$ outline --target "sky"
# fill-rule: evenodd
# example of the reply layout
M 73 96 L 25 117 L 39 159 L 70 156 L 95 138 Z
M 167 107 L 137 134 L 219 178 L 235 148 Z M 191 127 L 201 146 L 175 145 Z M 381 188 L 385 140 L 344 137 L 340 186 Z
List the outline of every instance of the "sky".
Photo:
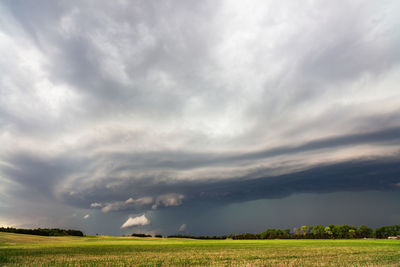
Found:
M 118 235 L 135 233 L 208 235 L 263 231 L 268 228 L 291 228 L 303 225 L 342 224 L 377 226 L 400 223 L 400 18 L 400 2 L 395 0 L 297 1 L 231 0 L 119 1 L 36 1 L 0 0 L 0 226 L 75 228 L 87 234 L 105 234 Z

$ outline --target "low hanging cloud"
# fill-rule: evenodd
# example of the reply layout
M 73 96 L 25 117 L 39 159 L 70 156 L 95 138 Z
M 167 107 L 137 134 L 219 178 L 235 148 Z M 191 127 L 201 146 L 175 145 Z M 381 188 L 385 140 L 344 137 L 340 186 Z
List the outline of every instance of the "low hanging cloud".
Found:
M 184 197 L 184 195 L 180 194 L 165 194 L 157 197 L 155 203 L 153 204 L 152 209 L 156 209 L 159 207 L 164 207 L 179 206 L 182 204 Z
M 96 203 L 91 203 L 90 207 L 93 208 L 99 208 L 103 206 L 101 203 L 100 203 L 94 202 Z
M 135 199 L 133 198 L 129 198 L 124 201 L 118 201 L 106 203 L 91 203 L 90 206 L 92 208 L 101 208 L 101 211 L 105 213 L 126 210 L 140 210 L 147 209 L 151 205 L 151 209 L 156 209 L 160 207 L 164 207 L 179 206 L 183 203 L 184 195 L 180 194 L 172 193 L 167 194 L 163 194 L 155 197 L 150 197 L 148 196 Z
M 260 168 L 239 177 L 227 179 L 215 179 L 184 181 L 178 181 L 160 184 L 155 178 L 148 178 L 140 180 L 132 179 L 127 179 L 116 187 L 118 194 L 114 194 L 115 190 L 107 192 L 106 188 L 93 192 L 83 192 L 77 196 L 82 197 L 83 202 L 74 202 L 78 207 L 85 207 L 85 198 L 99 197 L 106 198 L 115 198 L 130 194 L 137 189 L 137 193 L 146 195 L 153 191 L 162 193 L 153 199 L 152 205 L 145 205 L 140 209 L 132 206 L 131 210 L 145 211 L 151 208 L 153 209 L 176 207 L 187 204 L 205 202 L 218 204 L 225 203 L 232 203 L 251 200 L 283 198 L 294 194 L 313 193 L 323 193 L 349 191 L 367 191 L 376 190 L 385 191 L 398 190 L 400 181 L 400 155 L 383 158 L 375 158 L 343 161 L 334 163 L 317 164 L 306 168 L 300 167 L 287 172 L 287 168 L 281 173 L 281 169 L 274 170 Z M 129 198 L 125 201 L 115 201 L 111 206 L 119 206 L 120 211 L 129 210 L 127 202 L 134 202 Z M 167 193 L 177 189 L 182 193 Z
M 179 228 L 178 231 L 181 232 L 185 232 L 187 229 L 187 225 L 186 224 L 182 224 Z
M 85 220 L 89 218 L 90 216 L 91 215 L 87 214 L 83 217 L 84 220 L 85 218 Z
M 129 198 L 124 201 L 118 201 L 106 203 L 101 203 L 95 202 L 90 204 L 90 208 L 101 208 L 101 211 L 105 213 L 116 211 L 129 210 L 139 210 L 148 208 L 151 204 L 151 209 L 156 209 L 160 207 L 164 207 L 179 206 L 183 203 L 184 195 L 173 193 L 168 194 L 163 194 L 156 197 L 143 197 L 135 199 L 133 198 Z
M 153 202 L 153 198 L 151 197 L 143 197 L 136 199 L 130 198 L 125 201 L 118 201 L 105 204 L 101 204 L 97 207 L 102 207 L 102 212 L 107 213 L 107 212 L 116 211 L 126 210 L 130 209 L 131 210 L 143 208 L 145 206 L 151 205 Z
M 130 198 L 124 202 L 127 204 L 132 204 L 137 208 L 149 205 L 153 203 L 153 197 L 144 197 L 136 199 Z
M 144 213 L 143 215 L 136 217 L 129 217 L 125 223 L 120 227 L 121 229 L 134 227 L 137 226 L 142 226 L 149 225 L 150 223 L 150 222 L 145 215 Z

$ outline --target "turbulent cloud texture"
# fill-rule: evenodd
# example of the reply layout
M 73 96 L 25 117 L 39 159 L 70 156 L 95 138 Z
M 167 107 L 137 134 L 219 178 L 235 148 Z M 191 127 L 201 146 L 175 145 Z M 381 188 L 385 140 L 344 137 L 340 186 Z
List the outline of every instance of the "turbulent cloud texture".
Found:
M 166 211 L 176 212 L 208 202 L 213 207 L 257 200 L 282 198 L 304 194 L 383 191 L 398 192 L 400 180 L 400 52 L 399 1 L 257 1 L 108 1 L 34 1 L 4 0 L 0 5 L 0 221 L 10 225 L 75 227 L 114 234 L 124 220 L 129 225 L 146 216 L 131 218 L 130 214 L 142 213 L 166 222 Z M 157 226 L 159 231 L 175 231 L 181 222 L 172 221 Z M 89 212 L 97 225 L 81 218 Z M 301 221 L 292 217 L 293 225 Z

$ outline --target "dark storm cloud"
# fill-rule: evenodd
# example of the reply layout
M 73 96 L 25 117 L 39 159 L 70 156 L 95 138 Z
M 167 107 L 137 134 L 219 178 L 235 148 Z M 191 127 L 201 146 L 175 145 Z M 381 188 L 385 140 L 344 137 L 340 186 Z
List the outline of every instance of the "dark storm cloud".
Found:
M 77 171 L 87 164 L 84 159 L 80 159 L 79 162 L 73 159 L 66 157 L 61 158 L 47 157 L 43 155 L 38 155 L 26 151 L 22 154 L 11 155 L 7 160 L 8 165 L 0 166 L 0 169 L 6 179 L 8 179 L 21 186 L 9 190 L 13 192 L 16 188 L 18 194 L 22 194 L 28 198 L 32 195 L 40 194 L 54 199 L 54 192 L 58 183 L 72 173 Z
M 377 160 L 348 162 L 312 168 L 308 170 L 293 173 L 275 177 L 262 178 L 236 182 L 217 185 L 215 189 L 208 191 L 204 191 L 204 194 L 216 195 L 217 198 L 227 192 L 226 198 L 231 201 L 238 201 L 268 198 L 279 198 L 298 193 L 325 193 L 343 191 L 364 191 L 375 190 L 379 191 L 392 190 L 398 190 L 400 168 L 399 159 L 394 160 Z
M 400 6 L 396 1 L 359 1 L 298 3 L 291 1 L 219 1 L 42 1 L 3 1 L 0 5 L 0 178 L 0 202 L 0 220 L 18 225 L 26 215 L 31 221 L 70 225 L 84 219 L 89 229 L 97 217 L 108 224 L 104 229 L 119 228 L 127 218 L 141 216 L 130 212 L 154 212 L 187 207 L 203 201 L 218 205 L 261 199 L 283 198 L 291 195 L 349 191 L 394 190 L 399 182 L 400 116 L 399 107 L 400 40 L 398 15 Z M 110 212 L 119 215 L 113 219 L 106 219 Z
M 228 180 L 184 181 L 160 182 L 151 177 L 147 177 L 139 179 L 128 179 L 112 189 L 102 186 L 78 193 L 78 197 L 66 195 L 66 200 L 83 208 L 89 206 L 91 201 L 101 202 L 105 200 L 126 199 L 133 195 L 138 197 L 163 195 L 174 192 L 184 195 L 181 205 L 189 204 L 193 202 L 206 201 L 216 205 L 261 199 L 271 199 L 287 197 L 293 194 L 308 193 L 319 194 L 337 192 L 380 191 L 392 191 L 399 190 L 400 176 L 400 158 L 390 158 L 352 161 L 320 166 L 315 166 L 305 170 L 282 175 L 258 178 L 254 179 L 251 175 Z M 131 210 L 147 210 L 148 206 L 137 208 L 130 206 Z M 120 209 L 114 209 L 114 211 L 130 208 L 122 205 Z
M 400 144 L 400 128 L 392 128 L 374 132 L 341 136 L 312 141 L 296 146 L 284 146 L 257 152 L 231 155 L 227 154 L 223 155 L 220 153 L 216 154 L 208 153 L 193 153 L 161 151 L 150 153 L 137 154 L 127 153 L 114 153 L 109 155 L 109 160 L 115 164 L 111 171 L 117 173 L 121 171 L 137 169 L 169 169 L 173 170 L 190 169 L 207 166 L 220 165 L 231 165 L 246 161 L 251 161 L 270 158 L 288 154 L 306 153 L 306 152 L 325 149 L 336 149 L 341 147 L 362 145 L 369 144 L 378 144 L 387 146 Z M 117 163 L 121 164 L 119 167 Z

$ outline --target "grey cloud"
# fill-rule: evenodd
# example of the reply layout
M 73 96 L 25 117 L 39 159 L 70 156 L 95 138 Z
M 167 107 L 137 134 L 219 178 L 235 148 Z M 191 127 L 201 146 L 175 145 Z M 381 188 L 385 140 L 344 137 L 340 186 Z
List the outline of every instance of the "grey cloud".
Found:
M 161 3 L 136 1 L 125 5 L 108 5 L 105 1 L 103 6 L 84 1 L 78 6 L 71 5 L 68 1 L 57 3 L 43 2 L 48 12 L 54 15 L 50 17 L 40 17 L 41 10 L 36 6 L 25 5 L 12 2 L 8 4 L 16 17 L 25 21 L 24 26 L 26 30 L 37 37 L 41 49 L 52 58 L 49 67 L 53 80 L 74 85 L 78 93 L 85 97 L 90 108 L 85 110 L 102 116 L 117 115 L 126 111 L 160 115 L 160 111 L 164 116 L 172 111 L 180 113 L 182 111 L 174 109 L 184 106 L 185 97 L 198 88 L 193 88 L 193 78 L 203 72 L 204 60 L 208 59 L 207 42 L 213 40 L 211 31 L 206 31 L 213 10 L 211 5 L 206 2 L 201 5 L 191 0 L 191 4 L 167 2 Z M 62 18 L 71 20 L 75 25 L 69 34 L 62 30 Z M 176 84 L 169 90 L 165 90 L 162 80 L 164 74 Z M 111 72 L 116 73 L 122 71 L 121 75 L 129 78 L 125 83 L 117 77 L 113 77 Z M 116 61 L 116 68 L 107 68 L 107 61 Z M 205 25 L 192 23 L 194 19 L 201 21 Z M 193 12 L 194 7 L 201 12 Z M 177 16 L 170 16 L 171 12 Z
M 102 212 L 106 213 L 111 211 L 115 211 L 141 209 L 147 206 L 147 207 L 153 203 L 153 198 L 151 197 L 144 197 L 136 199 L 130 198 L 125 201 L 120 201 L 103 204 L 94 203 L 99 205 L 92 206 L 94 205 L 93 204 L 92 202 L 91 207 L 101 207 Z
M 356 192 L 373 190 L 384 191 L 398 190 L 400 167 L 399 158 L 389 158 L 352 161 L 311 167 L 305 170 L 281 175 L 257 178 L 252 178 L 253 174 L 235 179 L 219 180 L 159 182 L 149 177 L 141 180 L 131 179 L 120 184 L 117 191 L 108 190 L 100 186 L 96 191 L 79 193 L 87 199 L 104 198 L 117 198 L 128 194 L 133 191 L 139 194 L 160 194 L 156 201 L 157 206 L 163 207 L 182 205 L 204 201 L 218 204 L 238 202 L 261 199 L 271 199 L 287 197 L 293 194 L 308 193 L 322 193 L 350 191 Z M 70 204 L 79 205 L 86 205 L 75 201 Z M 172 190 L 180 193 L 169 194 Z
M 118 211 L 124 209 L 126 206 L 127 205 L 126 202 L 121 201 L 119 202 L 114 202 L 107 204 L 104 205 L 101 210 L 106 213 L 112 211 Z
M 0 171 L 4 174 L 6 178 L 23 186 L 22 190 L 34 191 L 34 195 L 38 193 L 54 197 L 54 192 L 58 183 L 66 178 L 67 176 L 81 168 L 85 161 L 81 158 L 79 162 L 73 159 L 66 157 L 58 158 L 44 155 L 34 154 L 31 152 L 26 151 L 22 154 L 14 154 L 9 156 L 6 161 L 8 164 L 1 167 Z
M 322 193 L 342 191 L 361 191 L 376 190 L 380 191 L 391 190 L 396 190 L 395 185 L 399 179 L 399 163 L 398 159 L 387 160 L 380 160 L 358 161 L 341 163 L 325 166 L 316 167 L 311 169 L 275 177 L 244 181 L 239 181 L 225 186 L 220 184 L 217 190 L 205 191 L 205 195 L 214 195 L 218 198 L 231 198 L 239 200 L 249 198 L 253 199 L 270 198 L 278 198 L 287 196 L 296 193 Z
M 255 179 L 272 170 L 262 169 L 244 176 L 233 177 L 225 182 L 218 182 L 218 176 L 204 182 L 167 180 L 167 169 L 178 171 L 207 166 L 220 165 L 227 166 L 239 163 L 243 166 L 256 160 L 288 154 L 303 153 L 309 151 L 362 144 L 385 143 L 389 145 L 397 144 L 400 134 L 398 127 L 379 132 L 346 136 L 312 142 L 294 147 L 283 147 L 265 151 L 232 156 L 210 155 L 205 154 L 201 155 L 181 153 L 156 153 L 148 155 L 126 155 L 115 158 L 111 154 L 111 159 L 117 164 L 115 168 L 107 169 L 105 174 L 111 177 L 92 181 L 84 175 L 95 171 L 103 162 L 93 164 L 93 159 L 82 159 L 78 156 L 75 160 L 71 160 L 72 154 L 67 158 L 49 158 L 23 154 L 10 157 L 7 162 L 11 164 L 3 166 L 2 170 L 9 178 L 25 187 L 25 190 L 33 190 L 54 197 L 56 191 L 61 192 L 63 198 L 69 202 L 81 205 L 82 201 L 86 203 L 85 207 L 101 207 L 103 212 L 127 210 L 141 210 L 151 207 L 155 208 L 181 205 L 184 198 L 190 198 L 193 194 L 192 187 L 201 188 L 215 185 L 218 189 L 222 186 L 228 186 L 227 191 L 217 192 L 206 190 L 204 195 L 220 196 L 237 188 L 246 188 L 235 184 L 235 179 Z M 135 176 L 135 168 L 144 171 L 156 168 L 166 169 L 159 178 L 149 175 Z M 340 191 L 341 180 L 342 174 L 328 182 L 328 176 L 324 174 L 323 182 L 327 182 L 326 188 L 331 188 L 335 191 Z M 71 187 L 62 188 L 63 181 L 69 177 L 77 175 L 82 177 Z M 122 171 L 126 171 L 131 174 L 124 181 L 120 181 L 113 186 L 114 178 Z M 266 179 L 265 185 L 274 180 L 284 180 L 300 173 Z M 283 190 L 279 186 L 271 191 L 271 195 L 278 194 Z M 375 180 L 366 180 L 366 185 L 374 186 Z M 383 168 L 379 168 L 379 173 L 387 173 Z M 25 168 L 14 168 L 9 166 L 22 166 Z M 128 162 L 137 162 L 129 167 Z M 172 158 L 167 163 L 164 158 Z M 372 160 L 370 168 L 376 163 Z M 360 174 L 365 169 L 359 168 Z M 131 198 L 132 193 L 138 197 Z M 313 184 L 312 180 L 305 184 Z M 79 169 L 84 173 L 79 175 Z M 249 192 L 257 189 L 248 189 Z M 334 185 L 336 180 L 339 185 Z M 233 188 L 228 188 L 230 183 Z M 317 186 L 314 190 L 320 190 Z M 263 197 L 269 197 L 268 193 Z M 350 189 L 353 184 L 349 184 Z M 122 195 L 125 200 L 121 200 Z M 308 175 L 307 171 L 304 176 Z
M 193 153 L 162 151 L 147 153 L 136 154 L 124 153 L 115 153 L 109 156 L 111 161 L 123 163 L 119 166 L 116 166 L 112 171 L 116 173 L 127 170 L 146 167 L 152 169 L 156 168 L 165 169 L 190 169 L 205 166 L 209 166 L 221 164 L 226 165 L 230 165 L 238 162 L 245 161 L 264 159 L 288 154 L 303 153 L 310 151 L 325 149 L 336 149 L 341 147 L 371 144 L 382 145 L 399 145 L 400 137 L 400 128 L 396 127 L 372 132 L 352 134 L 327 138 L 304 143 L 296 146 L 284 146 L 255 152 L 238 154 L 234 155 L 217 153 Z
M 292 153 L 297 153 L 321 149 L 352 145 L 382 143 L 387 143 L 387 145 L 393 144 L 397 145 L 400 140 L 400 128 L 392 128 L 370 133 L 365 133 L 342 136 L 313 141 L 297 146 L 287 147 L 283 147 L 260 152 L 252 153 L 245 155 L 237 156 L 238 159 L 244 160 L 246 159 L 248 160 L 260 158 L 264 158 Z M 232 157 L 234 159 L 237 157 Z
M 182 204 L 184 197 L 184 195 L 180 194 L 165 194 L 157 197 L 155 202 L 153 206 L 152 205 L 152 209 L 155 209 L 161 206 L 162 207 L 179 206 Z
M 5 55 L 0 59 L 0 149 L 0 192 L 10 215 L 0 215 L 0 220 L 17 214 L 16 208 L 35 202 L 54 205 L 51 212 L 40 208 L 41 215 L 50 218 L 58 206 L 70 206 L 64 210 L 76 209 L 80 219 L 91 209 L 90 218 L 100 217 L 111 224 L 122 224 L 129 212 L 160 212 L 182 209 L 202 201 L 224 205 L 249 200 L 280 198 L 305 193 L 381 190 L 395 190 L 399 182 L 398 153 L 400 147 L 399 84 L 400 56 L 398 49 L 400 42 L 398 14 L 400 7 L 396 1 L 349 1 L 341 3 L 320 1 L 297 3 L 290 1 L 251 1 L 247 3 L 204 1 L 34 1 L 3 1 L 0 5 L 0 52 Z M 112 210 L 115 219 L 105 219 Z
M 105 213 L 116 211 L 131 210 L 138 210 L 149 209 L 150 205 L 152 210 L 154 210 L 160 207 L 164 207 L 179 206 L 182 204 L 184 197 L 185 196 L 181 194 L 169 193 L 170 194 L 165 194 L 154 197 L 143 197 L 136 199 L 130 198 L 125 201 L 118 201 L 107 203 L 102 204 L 97 202 L 90 204 L 90 208 L 101 208 L 101 211 Z M 143 193 L 142 191 L 137 193 Z
M 389 36 L 387 36 L 388 24 L 382 23 L 383 16 L 393 19 L 395 14 L 385 8 L 374 12 L 378 6 L 374 4 L 370 6 L 355 2 L 350 2 L 344 3 L 347 8 L 343 8 L 342 4 L 336 3 L 329 3 L 318 16 L 319 20 L 325 25 L 319 28 L 320 31 L 325 31 L 325 38 L 309 45 L 313 48 L 308 56 L 304 58 L 302 66 L 308 74 L 317 77 L 325 82 L 327 80 L 347 80 L 359 75 L 366 73 L 370 73 L 379 74 L 386 69 L 390 68 L 398 64 L 399 58 L 398 54 L 393 55 L 390 51 L 400 42 L 400 36 L 394 36 L 394 42 L 387 42 Z M 338 16 L 336 10 L 342 10 L 342 14 Z M 390 19 L 388 23 L 397 23 Z

